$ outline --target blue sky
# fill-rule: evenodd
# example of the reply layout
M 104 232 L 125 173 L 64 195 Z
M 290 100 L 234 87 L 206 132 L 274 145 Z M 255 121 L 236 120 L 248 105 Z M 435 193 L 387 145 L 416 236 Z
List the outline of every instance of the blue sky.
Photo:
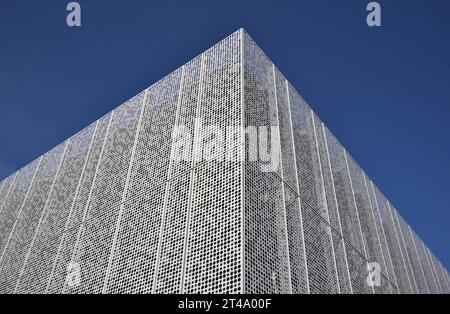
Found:
M 274 1 L 202 1 L 126 1 L 112 0 L 80 1 L 82 12 L 80 28 L 69 28 L 66 24 L 66 5 L 69 1 L 57 0 L 47 1 L 0 0 L 0 178 L 4 178 L 173 70 L 240 27 L 244 27 L 303 96 L 441 261 L 450 269 L 450 179 L 450 0 L 380 1 L 382 10 L 382 28 L 369 28 L 366 24 L 366 6 L 369 1 L 354 0 Z

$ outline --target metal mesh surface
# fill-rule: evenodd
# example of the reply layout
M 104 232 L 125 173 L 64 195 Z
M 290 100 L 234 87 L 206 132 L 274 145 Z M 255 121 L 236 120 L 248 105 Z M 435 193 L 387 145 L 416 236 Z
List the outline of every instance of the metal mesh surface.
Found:
M 0 182 L 0 293 L 353 293 L 357 294 L 420 293 L 450 293 L 449 273 L 288 81 L 245 31 L 239 30 L 118 107 L 42 156 Z M 369 285 L 370 267 L 375 261 L 380 267 L 380 285 Z M 179 145 L 180 135 L 185 145 Z

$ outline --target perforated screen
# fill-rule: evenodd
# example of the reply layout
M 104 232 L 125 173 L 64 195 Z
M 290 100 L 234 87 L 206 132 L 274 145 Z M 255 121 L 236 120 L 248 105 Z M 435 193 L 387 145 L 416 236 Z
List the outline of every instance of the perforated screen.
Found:
M 0 293 L 356 293 L 450 293 L 450 285 L 448 272 L 305 101 L 246 32 L 242 28 L 174 71 L 42 156 L 0 182 Z M 375 263 L 379 268 L 379 281 L 371 282 Z

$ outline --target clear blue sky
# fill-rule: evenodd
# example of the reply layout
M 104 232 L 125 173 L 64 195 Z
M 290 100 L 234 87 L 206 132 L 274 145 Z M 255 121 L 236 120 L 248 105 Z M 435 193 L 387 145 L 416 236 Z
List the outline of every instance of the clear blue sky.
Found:
M 82 25 L 79 29 L 66 26 L 66 5 L 69 1 L 60 0 L 46 1 L 0 0 L 0 178 L 4 178 L 173 70 L 240 27 L 244 27 L 298 90 L 441 261 L 450 268 L 450 39 L 450 0 L 380 1 L 382 9 L 382 28 L 372 29 L 365 24 L 367 1 L 356 0 L 266 1 L 201 0 L 159 1 L 80 0 L 82 11 Z

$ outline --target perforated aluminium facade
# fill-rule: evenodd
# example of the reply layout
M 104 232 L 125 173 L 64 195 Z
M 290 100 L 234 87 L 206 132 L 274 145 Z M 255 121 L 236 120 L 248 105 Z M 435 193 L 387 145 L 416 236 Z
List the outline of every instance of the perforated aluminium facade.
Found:
M 449 273 L 268 58 L 243 30 L 239 30 L 15 173 L 0 182 L 0 293 L 362 293 L 450 293 Z M 181 127 L 190 137 L 191 149 L 182 149 L 183 158 L 175 158 L 180 152 L 174 130 Z M 380 285 L 367 285 L 368 263 L 380 264 Z M 211 125 L 217 130 L 235 130 L 224 137 L 211 131 Z M 249 140 L 252 130 L 258 130 L 257 139 Z M 263 158 L 269 150 L 276 153 L 269 160 Z M 265 168 L 275 157 L 274 167 Z

